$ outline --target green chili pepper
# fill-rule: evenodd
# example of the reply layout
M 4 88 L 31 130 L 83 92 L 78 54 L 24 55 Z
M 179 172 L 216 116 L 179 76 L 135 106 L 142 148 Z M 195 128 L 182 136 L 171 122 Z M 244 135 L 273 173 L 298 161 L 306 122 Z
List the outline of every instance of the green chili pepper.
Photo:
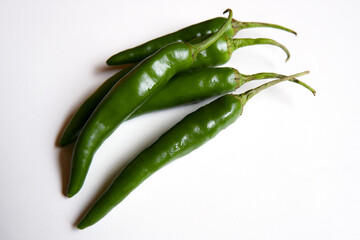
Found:
M 143 44 L 138 46 L 118 53 L 109 58 L 106 63 L 109 65 L 121 65 L 129 63 L 135 63 L 140 61 L 144 59 L 148 56 L 152 54 L 165 45 L 174 42 L 179 41 L 183 41 L 187 42 L 199 37 L 204 36 L 215 33 L 224 23 L 226 19 L 218 17 L 218 18 L 211 19 L 206 21 L 195 24 L 180 30 L 163 36 L 147 42 Z M 241 22 L 233 19 L 231 24 L 226 31 L 224 35 L 229 38 L 231 38 L 236 35 L 237 32 L 243 29 L 249 28 L 260 27 L 267 27 L 279 29 L 295 34 L 297 33 L 290 29 L 283 27 L 279 25 L 266 23 L 256 22 Z
M 114 86 L 101 102 L 84 126 L 75 144 L 72 157 L 70 177 L 67 193 L 68 198 L 74 196 L 81 188 L 84 182 L 94 154 L 100 146 L 112 132 L 149 98 L 167 84 L 168 81 L 177 73 L 187 70 L 194 61 L 197 54 L 205 49 L 215 42 L 225 31 L 231 22 L 233 12 L 229 9 L 224 12 L 229 12 L 229 18 L 219 31 L 201 43 L 196 44 L 192 44 L 181 42 L 172 43 L 164 47 L 151 56 L 139 63 Z
M 218 66 L 224 64 L 230 60 L 232 54 L 236 49 L 247 46 L 261 44 L 267 44 L 277 46 L 284 50 L 287 55 L 287 60 L 290 56 L 290 54 L 286 47 L 279 43 L 271 39 L 262 38 L 254 39 L 245 38 L 243 39 L 230 39 L 222 35 L 216 42 L 206 49 L 202 51 L 194 58 L 194 63 L 189 67 L 192 69 L 196 69 L 213 66 Z M 66 145 L 75 140 L 89 117 L 103 98 L 110 90 L 125 74 L 131 70 L 131 67 L 128 67 L 113 76 L 106 81 L 82 104 L 65 129 L 60 140 L 60 146 Z M 206 38 L 200 38 L 191 42 L 197 44 Z
M 238 95 L 225 95 L 202 107 L 187 116 L 165 133 L 161 137 L 132 160 L 119 174 L 113 181 L 109 187 L 88 211 L 78 225 L 78 229 L 83 229 L 96 223 L 108 213 L 145 180 L 162 167 L 174 160 L 183 156 L 191 152 L 205 143 L 235 121 L 242 113 L 244 106 L 249 99 L 262 90 L 286 80 L 307 74 L 309 72 L 305 72 L 272 81 Z
M 246 83 L 255 80 L 260 80 L 274 78 L 282 78 L 286 76 L 280 74 L 267 72 L 253 74 L 251 75 L 240 74 L 236 69 L 228 67 L 222 68 L 213 68 L 198 70 L 198 71 L 181 75 L 174 78 L 162 89 L 148 100 L 129 117 L 134 118 L 146 113 L 188 104 L 194 103 L 217 96 L 235 91 L 237 89 Z M 290 79 L 289 81 L 299 84 L 310 90 L 314 95 L 316 94 L 315 90 L 303 82 L 297 79 Z

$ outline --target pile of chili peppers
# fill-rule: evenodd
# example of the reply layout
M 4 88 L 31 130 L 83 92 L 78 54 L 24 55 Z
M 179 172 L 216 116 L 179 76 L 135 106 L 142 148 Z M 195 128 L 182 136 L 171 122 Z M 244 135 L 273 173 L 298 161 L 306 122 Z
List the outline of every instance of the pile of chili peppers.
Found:
M 147 42 L 139 46 L 118 53 L 109 58 L 106 63 L 110 66 L 119 65 L 127 66 L 104 82 L 79 108 L 65 129 L 60 140 L 60 145 L 64 146 L 76 140 L 71 165 L 70 178 L 66 196 L 73 197 L 82 188 L 89 168 L 94 155 L 102 144 L 122 122 L 145 113 L 200 101 L 217 96 L 217 99 L 193 112 L 180 121 L 139 154 L 126 166 L 122 170 L 103 194 L 88 211 L 77 226 L 80 230 L 94 224 L 102 218 L 118 204 L 133 190 L 156 171 L 168 163 L 191 152 L 215 136 L 222 130 L 234 122 L 242 113 L 244 106 L 249 99 L 260 91 L 283 81 L 291 81 L 305 87 L 315 94 L 315 90 L 296 78 L 309 72 L 304 72 L 289 76 L 266 72 L 249 75 L 242 74 L 235 69 L 227 67 L 213 68 L 229 61 L 233 52 L 239 48 L 252 45 L 267 44 L 279 47 L 286 53 L 288 59 L 290 55 L 286 47 L 271 39 L 263 38 L 252 39 L 248 38 L 234 38 L 237 32 L 245 28 L 265 27 L 276 28 L 295 34 L 293 30 L 274 24 L 255 22 L 241 22 L 232 18 L 232 11 L 228 8 L 224 13 L 229 13 L 228 19 L 219 17 L 202 22 Z M 249 81 L 271 78 L 277 79 L 240 94 L 230 94 Z

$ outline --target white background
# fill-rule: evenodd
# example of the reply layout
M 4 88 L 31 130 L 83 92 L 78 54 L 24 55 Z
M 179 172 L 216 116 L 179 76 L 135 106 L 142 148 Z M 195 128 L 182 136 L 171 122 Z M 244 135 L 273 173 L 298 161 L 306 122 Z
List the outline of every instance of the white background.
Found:
M 360 114 L 359 44 L 360 2 L 356 0 L 249 1 L 135 1 L 37 1 L 2 0 L 0 4 L 0 203 L 0 239 L 257 239 L 332 239 L 360 239 L 360 164 L 359 160 Z M 315 98 L 306 89 L 291 83 L 282 83 L 254 97 L 246 106 L 239 120 L 202 147 L 162 169 L 146 181 L 99 223 L 82 231 L 75 229 L 76 223 L 92 201 L 100 194 L 122 166 L 180 119 L 204 103 L 146 115 L 124 123 L 103 145 L 96 155 L 81 193 L 69 200 L 63 194 L 67 183 L 72 145 L 61 150 L 55 143 L 66 122 L 79 105 L 103 81 L 115 72 L 105 67 L 105 60 L 112 54 L 154 38 L 207 19 L 220 16 L 226 8 L 232 8 L 235 18 L 242 21 L 260 21 L 280 24 L 298 31 L 297 37 L 282 31 L 264 28 L 243 30 L 236 37 L 266 37 L 275 39 L 288 47 L 292 55 L 288 63 L 284 63 L 285 54 L 276 47 L 266 46 L 247 47 L 236 51 L 228 65 L 246 74 L 267 71 L 289 74 L 310 70 L 311 74 L 301 78 L 317 90 L 318 94 Z M 252 83 L 241 89 L 243 91 L 258 84 Z

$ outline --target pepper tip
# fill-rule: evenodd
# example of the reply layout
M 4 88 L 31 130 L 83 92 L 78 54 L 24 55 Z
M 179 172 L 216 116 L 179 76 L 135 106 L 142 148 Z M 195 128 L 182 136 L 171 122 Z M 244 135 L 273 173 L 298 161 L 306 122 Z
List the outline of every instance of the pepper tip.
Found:
M 66 194 L 66 195 L 68 198 L 72 198 L 76 193 L 77 192 L 73 192 L 70 190 L 68 190 Z
M 71 198 L 75 195 L 68 194 L 65 195 L 69 198 Z
M 82 226 L 80 222 L 76 227 L 78 228 L 76 229 L 82 230 L 86 228 L 86 226 Z
M 110 56 L 110 58 L 106 60 L 106 64 L 109 66 L 115 65 L 112 63 L 112 59 Z

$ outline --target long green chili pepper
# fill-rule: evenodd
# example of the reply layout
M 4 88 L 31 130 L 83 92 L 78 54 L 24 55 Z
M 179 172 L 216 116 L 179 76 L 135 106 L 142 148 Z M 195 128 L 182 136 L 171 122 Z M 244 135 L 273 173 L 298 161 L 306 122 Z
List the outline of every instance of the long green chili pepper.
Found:
M 187 42 L 199 37 L 204 36 L 215 33 L 224 23 L 226 19 L 219 17 L 198 23 L 169 34 L 163 36 L 147 42 L 143 44 L 133 48 L 125 50 L 114 55 L 108 59 L 106 63 L 109 65 L 120 65 L 139 62 L 155 52 L 163 46 L 173 42 L 179 41 L 183 41 Z M 249 28 L 262 27 L 267 27 L 279 29 L 292 33 L 296 35 L 296 33 L 292 30 L 279 25 L 267 23 L 257 22 L 243 22 L 232 19 L 232 22 L 224 34 L 226 37 L 231 38 L 236 35 L 236 33 L 243 29 Z
M 281 82 L 287 80 L 307 74 L 309 72 L 304 72 L 276 80 L 272 81 L 238 95 L 227 94 L 221 97 L 191 113 L 165 133 L 157 140 L 133 159 L 119 174 L 113 181 L 109 187 L 88 211 L 78 225 L 78 229 L 83 229 L 96 223 L 108 213 L 145 180 L 162 167 L 174 160 L 183 156 L 191 152 L 205 143 L 231 124 L 242 114 L 243 108 L 248 100 L 262 90 Z
M 156 94 L 149 99 L 129 117 L 132 118 L 136 117 L 145 113 L 197 102 L 214 96 L 218 96 L 227 93 L 232 92 L 247 82 L 254 80 L 273 78 L 280 78 L 286 76 L 275 73 L 259 73 L 251 75 L 240 74 L 236 69 L 226 67 L 224 68 L 211 68 L 203 69 L 193 72 L 184 73 L 176 76 L 163 88 Z M 124 69 L 106 81 L 82 104 L 69 123 L 64 132 L 59 142 L 63 146 L 75 140 L 84 125 L 101 100 L 117 81 L 115 76 L 125 74 L 130 69 Z M 311 89 L 311 87 L 296 79 L 289 80 L 300 84 L 309 89 L 315 94 L 315 90 Z
M 193 63 L 198 53 L 204 50 L 216 41 L 225 31 L 231 22 L 233 12 L 229 9 L 224 12 L 229 12 L 229 17 L 223 26 L 214 34 L 201 43 L 195 44 L 191 44 L 183 42 L 178 42 L 170 44 L 162 48 L 154 54 L 141 62 L 127 74 L 112 88 L 89 118 L 76 141 L 72 157 L 70 177 L 67 193 L 68 198 L 74 196 L 81 188 L 84 182 L 93 157 L 96 151 L 112 132 L 149 98 L 167 84 L 168 81 L 175 75 L 190 68 Z
M 258 73 L 250 75 L 241 74 L 236 69 L 228 67 L 222 68 L 212 68 L 199 70 L 191 73 L 178 76 L 173 79 L 162 89 L 148 100 L 129 117 L 134 118 L 146 113 L 174 107 L 198 102 L 215 96 L 219 96 L 226 93 L 231 93 L 246 83 L 255 80 L 260 80 L 274 78 L 281 78 L 286 77 L 285 75 L 268 72 Z M 303 82 L 297 79 L 290 79 L 289 81 L 302 85 L 309 90 L 315 95 L 316 91 Z

